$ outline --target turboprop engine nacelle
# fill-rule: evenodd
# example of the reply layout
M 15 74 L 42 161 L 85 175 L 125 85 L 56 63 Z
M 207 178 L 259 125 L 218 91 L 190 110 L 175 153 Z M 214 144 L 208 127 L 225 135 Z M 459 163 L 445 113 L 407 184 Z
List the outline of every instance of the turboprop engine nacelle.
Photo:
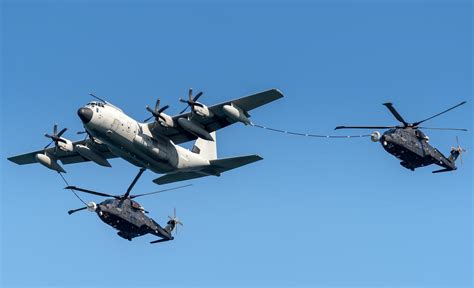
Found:
M 50 169 L 59 172 L 66 173 L 66 172 L 56 161 L 56 160 L 45 154 L 44 154 L 39 153 L 35 155 L 36 160 L 41 164 Z
M 69 140 L 64 138 L 60 138 L 66 142 L 59 141 L 57 144 L 58 148 L 66 152 L 72 152 L 74 149 L 74 145 L 73 147 L 72 141 Z
M 179 118 L 177 121 L 182 128 L 194 135 L 195 135 L 200 138 L 210 141 L 214 141 L 214 140 L 208 131 L 198 125 L 191 120 L 184 118 Z
M 111 167 L 111 164 L 103 157 L 88 147 L 83 145 L 78 144 L 75 147 L 76 152 L 85 158 L 96 163 L 96 164 L 107 167 Z
M 172 128 L 175 127 L 174 122 L 172 117 L 166 114 L 162 113 L 160 114 L 161 118 L 159 120 L 159 124 L 164 127 Z
M 194 113 L 201 117 L 208 118 L 213 117 L 214 115 L 208 108 L 207 106 L 201 103 L 198 103 L 203 106 L 199 106 L 197 105 L 192 108 L 193 113 Z
M 225 115 L 235 121 L 244 123 L 246 125 L 250 124 L 250 120 L 247 117 L 245 112 L 241 109 L 233 104 L 229 105 L 224 105 L 223 107 L 223 111 Z
M 381 133 L 377 131 L 374 131 L 371 135 L 371 141 L 373 142 L 377 142 L 379 141 L 381 137 Z

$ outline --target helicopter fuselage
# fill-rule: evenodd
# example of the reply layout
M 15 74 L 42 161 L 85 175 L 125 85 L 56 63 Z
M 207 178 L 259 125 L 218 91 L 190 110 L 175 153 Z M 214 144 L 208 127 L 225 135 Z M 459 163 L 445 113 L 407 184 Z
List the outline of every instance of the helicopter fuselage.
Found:
M 97 204 L 95 211 L 102 221 L 119 231 L 118 235 L 126 239 L 130 240 L 133 238 L 150 233 L 162 237 L 172 239 L 170 232 L 163 228 L 152 219 L 145 215 L 144 210 L 138 203 L 129 199 L 121 200 L 113 199 L 109 199 Z
M 421 130 L 413 128 L 393 128 L 383 133 L 379 141 L 386 151 L 402 161 L 400 164 L 404 167 L 413 171 L 415 168 L 427 166 L 433 164 L 435 164 L 447 166 L 454 170 L 456 169 L 454 163 L 435 148 L 434 148 L 428 143 L 429 139 Z

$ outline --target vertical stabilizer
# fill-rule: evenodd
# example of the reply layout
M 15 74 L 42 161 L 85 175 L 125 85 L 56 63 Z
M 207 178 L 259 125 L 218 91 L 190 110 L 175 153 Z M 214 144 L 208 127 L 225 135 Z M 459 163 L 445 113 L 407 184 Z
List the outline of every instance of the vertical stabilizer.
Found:
M 199 138 L 196 141 L 191 151 L 197 154 L 208 160 L 213 160 L 217 159 L 217 149 L 216 136 L 216 132 L 209 133 L 215 141 L 209 141 Z

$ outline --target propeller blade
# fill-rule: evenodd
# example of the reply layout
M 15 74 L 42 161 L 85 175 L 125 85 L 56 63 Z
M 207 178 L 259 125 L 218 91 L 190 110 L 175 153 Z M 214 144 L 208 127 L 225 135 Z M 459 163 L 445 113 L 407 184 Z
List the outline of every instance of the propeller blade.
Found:
M 87 207 L 78 208 L 78 209 L 69 210 L 68 213 L 70 215 L 76 212 L 87 209 L 89 207 L 85 206 Z
M 334 129 L 336 130 L 343 129 L 386 129 L 397 128 L 397 126 L 338 126 Z
M 158 98 L 155 104 L 155 111 L 159 109 L 160 103 L 160 99 Z
M 416 126 L 426 121 L 434 118 L 441 115 L 458 107 L 465 104 L 467 102 L 465 101 L 462 102 L 454 106 L 435 115 L 420 121 L 413 123 L 414 126 Z
M 201 92 L 198 93 L 193 99 L 194 102 L 196 102 L 203 94 L 202 90 Z
M 444 130 L 461 131 L 468 131 L 467 129 L 461 128 L 445 128 L 429 127 L 416 127 L 419 129 L 437 130 Z
M 179 187 L 170 188 L 153 192 L 140 194 L 132 195 L 130 195 L 130 199 L 133 199 L 139 197 L 150 195 L 156 194 L 169 191 L 175 190 L 187 187 L 192 186 L 192 184 L 187 184 L 189 185 L 177 186 Z
M 166 110 L 171 106 L 167 105 L 163 107 L 157 111 L 157 114 L 159 114 Z
M 387 107 L 397 120 L 403 123 L 405 125 L 403 126 L 408 126 L 408 124 L 398 112 L 393 106 L 393 104 L 389 102 L 382 104 Z
M 191 103 L 193 101 L 192 96 L 192 88 L 189 88 L 188 93 L 188 98 Z
M 67 131 L 67 128 L 63 128 L 58 134 L 54 133 L 57 134 L 55 136 L 59 138 Z
M 44 147 L 44 149 L 47 149 L 54 141 L 53 139 L 51 142 Z
M 54 124 L 53 129 L 53 135 L 56 135 L 57 133 L 57 129 L 58 125 L 56 124 Z
M 188 108 L 189 106 L 189 105 L 185 107 L 187 108 L 185 108 L 181 111 L 180 111 L 179 115 L 180 114 L 184 113 Z M 184 103 L 187 103 L 185 100 Z
M 99 196 L 108 197 L 112 197 L 117 199 L 121 199 L 121 197 L 116 195 L 112 195 L 100 192 L 98 192 L 81 188 L 74 186 L 68 186 L 63 189 L 71 189 L 77 191 L 78 191 L 95 195 Z

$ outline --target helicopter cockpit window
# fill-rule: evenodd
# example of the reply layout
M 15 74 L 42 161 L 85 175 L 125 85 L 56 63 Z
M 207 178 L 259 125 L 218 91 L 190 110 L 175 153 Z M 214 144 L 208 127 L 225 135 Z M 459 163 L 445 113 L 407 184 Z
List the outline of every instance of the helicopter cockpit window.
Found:
M 423 139 L 427 139 L 427 137 L 422 131 L 418 130 L 416 130 L 415 133 L 416 137 Z
M 107 204 L 113 204 L 114 200 L 113 199 L 110 199 L 106 200 L 102 203 L 106 205 Z
M 144 210 L 144 208 L 138 203 L 134 201 L 131 201 L 132 208 L 134 208 L 135 209 L 143 212 Z

